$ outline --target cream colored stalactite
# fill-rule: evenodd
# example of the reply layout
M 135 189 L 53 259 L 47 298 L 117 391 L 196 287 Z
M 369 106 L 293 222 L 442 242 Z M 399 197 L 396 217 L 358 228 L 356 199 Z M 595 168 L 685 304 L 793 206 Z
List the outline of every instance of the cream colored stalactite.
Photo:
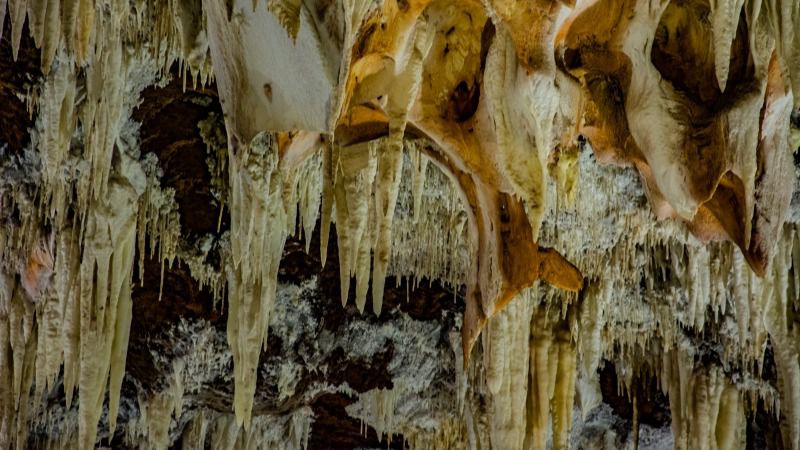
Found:
M 490 393 L 491 402 L 489 415 L 491 444 L 493 449 L 522 449 L 526 430 L 526 408 L 530 367 L 528 359 L 529 354 L 531 317 L 534 307 L 531 302 L 521 301 L 512 302 L 503 310 L 491 318 L 487 327 L 483 334 L 484 350 L 484 363 L 487 387 Z
M 41 70 L 47 76 L 57 53 L 62 46 L 71 51 L 78 51 L 78 62 L 82 64 L 85 60 L 90 42 L 90 36 L 94 26 L 95 7 L 94 0 L 11 0 L 0 2 L 0 32 L 3 27 L 3 20 L 8 14 L 11 30 L 12 56 L 16 60 L 22 36 L 23 26 L 27 19 L 29 30 L 37 48 L 41 48 Z
M 27 299 L 21 286 L 16 283 L 13 276 L 3 273 L 0 288 L 0 447 L 10 449 L 15 448 L 19 450 L 26 448 L 28 411 L 31 386 L 33 382 L 37 340 L 36 325 L 34 319 L 34 305 Z
M 123 21 L 127 21 L 128 5 L 125 0 L 113 0 L 109 6 L 109 10 L 97 15 L 96 26 L 94 34 L 96 42 L 89 57 L 93 63 L 86 66 L 85 72 L 86 88 L 86 98 L 79 112 L 79 117 L 84 129 L 84 159 L 90 163 L 90 176 L 81 178 L 78 185 L 78 194 L 79 210 L 83 213 L 93 199 L 105 198 L 111 170 L 113 148 L 118 136 L 123 112 L 123 98 L 125 91 L 128 66 L 127 59 L 123 53 L 122 34 Z
M 343 14 L 343 21 L 344 35 L 342 49 L 342 58 L 338 76 L 338 80 L 346 80 L 351 69 L 353 52 L 352 50 L 356 42 L 364 20 L 376 5 L 372 0 L 345 0 L 341 2 Z M 331 106 L 330 122 L 328 126 L 329 129 L 335 129 L 336 122 L 341 116 L 347 100 L 346 86 L 342 82 L 334 92 L 334 96 Z
M 389 85 L 386 110 L 389 117 L 389 134 L 385 145 L 380 151 L 375 191 L 376 213 L 376 240 L 374 246 L 373 275 L 372 282 L 373 310 L 378 316 L 381 312 L 385 282 L 391 253 L 393 223 L 403 164 L 403 138 L 410 109 L 419 92 L 424 60 L 432 45 L 433 35 L 428 29 L 424 20 L 420 18 L 417 23 L 412 46 L 406 64 L 393 82 Z
M 778 374 L 778 385 L 781 397 L 780 405 L 781 413 L 781 429 L 785 447 L 794 450 L 800 449 L 800 328 L 792 315 L 800 302 L 800 277 L 798 273 L 800 265 L 800 239 L 797 228 L 788 225 L 784 227 L 783 240 L 777 247 L 777 252 L 773 260 L 771 279 L 765 281 L 763 297 L 765 302 L 764 324 L 769 333 L 773 345 L 775 362 Z
M 121 388 L 123 379 L 125 374 L 125 366 L 132 318 L 131 283 L 130 279 L 124 282 L 121 288 L 115 327 L 114 326 L 113 342 L 111 353 L 108 390 L 109 394 L 108 408 L 109 420 L 109 429 L 112 434 L 115 430 L 119 409 Z
M 531 321 L 529 385 L 527 399 L 527 422 L 523 448 L 537 450 L 546 448 L 547 437 L 552 435 L 552 449 L 563 450 L 568 448 L 572 414 L 574 405 L 575 385 L 577 370 L 577 348 L 568 329 L 563 329 L 563 324 L 552 323 L 553 318 L 548 318 L 546 308 L 539 306 L 533 313 Z M 548 431 L 550 423 L 553 427 Z
M 201 410 L 192 418 L 184 430 L 181 437 L 182 449 L 185 450 L 204 450 L 206 438 L 208 431 L 209 422 L 206 416 L 205 411 Z
M 692 364 L 694 354 L 687 355 L 683 348 L 679 347 L 663 353 L 662 373 L 660 379 L 662 391 L 666 393 L 670 401 L 670 409 L 673 417 L 672 424 L 673 436 L 677 438 L 674 446 L 676 450 L 686 449 L 686 438 L 684 419 L 687 414 L 688 395 L 686 391 L 688 387 L 689 377 L 694 368 Z
M 370 424 L 375 430 L 377 435 L 381 440 L 388 434 L 390 436 L 401 431 L 395 423 L 395 410 L 398 397 L 402 392 L 402 388 L 396 386 L 392 389 L 374 389 L 359 395 L 360 411 L 359 419 L 363 425 Z
M 376 142 L 369 142 L 346 147 L 334 146 L 332 160 L 335 169 L 333 190 L 339 254 L 341 299 L 343 307 L 347 303 L 351 276 L 356 275 L 357 283 L 356 305 L 362 312 L 365 305 L 370 270 L 369 251 L 371 238 L 369 238 L 370 214 L 372 198 L 371 194 L 377 169 Z
M 61 336 L 64 352 L 64 391 L 67 409 L 72 403 L 72 398 L 78 383 L 78 376 L 80 364 L 80 304 L 78 284 L 80 282 L 81 250 L 78 235 L 78 228 L 63 228 L 58 235 L 58 246 L 56 252 L 55 286 L 61 294 L 59 297 L 62 314 L 62 331 Z
M 589 285 L 583 298 L 579 320 L 580 324 L 580 331 L 578 335 L 578 348 L 579 360 L 577 378 L 577 388 L 580 410 L 584 419 L 591 410 L 602 403 L 602 396 L 597 371 L 603 355 L 603 344 L 602 331 L 605 324 L 603 301 L 610 297 L 611 284 L 600 281 Z
M 574 403 L 576 372 L 576 348 L 569 331 L 560 330 L 556 333 L 557 359 L 557 369 L 552 396 L 550 402 L 553 446 L 553 450 L 567 450 L 569 446 L 569 437 L 571 426 L 571 421 Z
M 287 224 L 287 215 L 282 197 L 283 187 L 283 176 L 278 169 L 277 145 L 270 135 L 262 134 L 246 147 L 231 148 L 229 156 L 230 205 L 231 211 L 231 247 L 232 263 L 228 270 L 228 294 L 229 302 L 227 331 L 234 361 L 234 407 L 237 424 L 249 424 L 256 385 L 257 369 L 260 354 L 265 345 L 270 312 L 275 300 L 278 268 L 286 237 L 293 224 Z
M 249 450 L 303 450 L 308 448 L 308 441 L 312 420 L 312 413 L 310 408 L 302 408 L 281 416 L 266 415 L 253 417 L 252 423 L 248 430 L 237 425 L 235 417 L 231 415 L 219 415 L 208 426 L 208 434 L 205 439 L 212 449 Z
M 693 449 L 704 450 L 730 450 L 743 449 L 745 445 L 745 421 L 744 406 L 739 390 L 717 366 L 705 367 L 695 367 L 693 362 L 695 355 L 690 349 L 680 346 L 664 352 L 663 360 L 662 387 L 669 396 L 675 450 Z
M 464 415 L 464 409 L 466 398 L 466 394 L 469 387 L 467 377 L 467 373 L 463 362 L 463 353 L 461 350 L 461 338 L 460 333 L 452 330 L 449 334 L 449 339 L 452 350 L 454 354 L 455 368 L 456 375 L 455 376 L 456 395 L 457 403 L 456 412 L 460 415 Z
M 658 187 L 666 199 L 681 217 L 688 219 L 694 217 L 698 205 L 692 198 L 691 194 L 683 181 L 685 168 L 681 167 L 676 153 L 682 148 L 681 144 L 688 128 L 669 112 L 679 110 L 680 104 L 675 100 L 677 96 L 670 84 L 662 80 L 657 70 L 650 62 L 650 55 L 655 33 L 662 13 L 668 2 L 655 0 L 636 4 L 623 47 L 626 53 L 631 59 L 632 71 L 628 94 L 625 99 L 625 109 L 631 133 L 651 167 L 658 167 L 659 171 L 654 174 Z M 653 92 L 658 93 L 656 102 L 653 98 Z M 648 43 L 642 48 L 642 42 Z
M 52 387 L 58 374 L 63 355 L 61 347 L 61 318 L 62 308 L 56 291 L 48 289 L 50 285 L 55 265 L 53 258 L 53 248 L 54 242 L 49 238 L 42 238 L 28 250 L 29 254 L 23 267 L 19 268 L 20 278 L 20 284 L 24 291 L 26 299 L 35 304 L 35 314 L 37 325 L 37 335 L 35 383 L 36 390 L 33 403 L 37 405 L 43 393 L 48 387 Z M 24 243 L 21 249 L 25 249 Z
M 334 181 L 336 178 L 335 171 L 337 167 L 334 160 L 333 142 L 327 137 L 321 150 L 322 166 L 322 185 L 320 215 L 320 260 L 323 267 L 326 265 L 330 233 L 330 227 L 333 215 L 333 209 L 335 193 L 335 188 Z
M 323 207 L 323 225 L 322 234 L 326 235 L 325 216 L 328 208 L 335 210 L 339 251 L 340 282 L 342 303 L 346 304 L 352 276 L 356 277 L 356 305 L 361 312 L 365 305 L 370 273 L 370 251 L 374 251 L 374 259 L 381 255 L 380 245 L 388 245 L 389 256 L 393 255 L 397 259 L 390 268 L 396 275 L 431 276 L 453 284 L 460 282 L 463 277 L 463 267 L 448 263 L 453 249 L 462 244 L 464 224 L 463 207 L 453 193 L 449 183 L 434 186 L 450 201 L 447 220 L 451 222 L 444 233 L 433 225 L 443 218 L 431 208 L 421 208 L 422 204 L 429 205 L 432 200 L 423 200 L 421 192 L 412 193 L 414 208 L 420 208 L 415 217 L 392 220 L 389 240 L 395 234 L 394 240 L 401 243 L 401 249 L 380 234 L 381 223 L 388 227 L 387 217 L 381 218 L 380 208 L 371 193 L 379 191 L 382 182 L 377 176 L 388 147 L 392 145 L 387 137 L 345 147 L 334 146 L 330 155 L 322 158 L 330 158 L 330 163 L 323 162 L 323 172 L 328 170 L 327 164 L 333 165 L 333 187 L 322 187 Z M 433 259 L 420 260 L 423 251 L 432 252 L 431 245 L 420 245 L 419 236 L 430 236 L 429 243 L 436 243 Z M 423 158 L 414 144 L 409 144 L 408 151 L 412 158 Z M 420 191 L 426 177 L 417 173 L 413 179 Z M 377 286 L 375 269 L 376 265 L 373 260 L 373 291 L 382 290 L 383 283 Z M 335 208 L 326 204 L 335 200 Z M 402 165 L 403 151 L 401 146 L 400 155 Z M 334 198 L 325 201 L 327 195 Z
M 161 173 L 158 167 L 157 157 L 149 152 L 142 163 L 143 169 L 147 178 L 145 191 L 140 199 L 138 210 L 137 247 L 139 255 L 139 276 L 143 284 L 144 266 L 144 261 L 147 255 L 146 243 L 149 239 L 149 258 L 157 257 L 161 264 L 159 299 L 161 299 L 165 265 L 171 266 L 176 257 L 178 241 L 180 237 L 180 217 L 177 204 L 174 197 L 174 188 L 161 188 L 160 181 Z
M 403 150 L 403 135 L 405 127 L 405 114 L 400 114 L 404 117 L 390 119 L 390 131 L 386 144 L 379 151 L 377 176 L 375 186 L 375 235 L 372 285 L 373 289 L 373 311 L 379 315 L 382 308 L 383 294 L 392 243 L 392 226 L 402 170 Z
M 91 203 L 84 227 L 84 238 L 78 285 L 80 340 L 80 359 L 78 373 L 80 422 L 79 427 L 79 445 L 85 449 L 94 446 L 107 385 L 118 389 L 122 380 L 131 316 L 131 287 L 136 237 L 136 222 L 139 196 L 142 192 L 144 175 L 138 166 L 132 166 L 129 173 L 115 175 L 107 187 L 107 197 Z M 109 411 L 118 411 L 119 391 L 109 393 Z
M 544 450 L 550 417 L 550 400 L 554 387 L 554 380 L 557 370 L 557 358 L 551 358 L 551 354 L 556 351 L 552 332 L 546 324 L 542 312 L 536 312 L 532 319 L 529 355 L 530 371 L 530 383 L 528 388 L 527 411 L 527 422 L 524 448 L 529 448 L 535 450 Z
M 464 439 L 465 435 L 464 422 L 459 418 L 454 418 L 443 422 L 431 432 L 426 430 L 415 432 L 405 433 L 404 437 L 410 450 L 465 450 L 468 448 L 472 449 L 475 447 L 467 447 L 467 443 Z
M 36 46 L 41 49 L 41 67 L 44 74 L 47 75 L 49 71 L 62 37 L 61 29 L 61 16 L 60 9 L 62 0 L 29 0 L 28 7 L 28 17 L 29 25 Z
M 714 50 L 715 72 L 720 91 L 725 92 L 730 64 L 731 54 L 731 49 L 738 26 L 741 11 L 744 4 L 744 0 L 712 0 L 710 3 Z
M 788 75 L 785 79 L 790 79 L 796 106 L 800 98 L 800 31 L 800 8 L 794 0 L 765 0 L 761 2 L 752 1 L 756 5 L 761 7 L 760 14 L 766 16 L 772 35 L 775 40 L 776 51 L 780 61 L 782 71 Z
M 400 198 L 410 198 L 410 204 L 405 205 L 404 214 L 398 214 L 393 223 L 393 237 L 391 261 L 389 272 L 395 276 L 407 278 L 415 285 L 424 278 L 436 279 L 448 286 L 457 286 L 465 283 L 471 243 L 465 232 L 467 217 L 464 207 L 453 183 L 435 164 L 429 164 L 430 159 L 421 151 L 426 141 L 414 141 L 407 140 L 405 146 L 408 155 L 403 176 L 407 181 L 402 182 Z
M 205 71 L 206 56 L 208 48 L 207 35 L 205 29 L 205 20 L 201 2 L 186 0 L 172 0 L 170 3 L 172 16 L 175 29 L 179 41 L 181 61 L 185 68 L 191 69 L 195 80 L 201 77 L 207 77 L 199 72 Z M 184 73 L 184 84 L 185 82 L 185 71 Z
M 36 392 L 35 399 L 41 399 L 42 394 L 54 386 L 63 361 L 62 331 L 63 319 L 63 308 L 58 295 L 47 295 L 39 302 L 36 317 L 38 332 L 38 341 L 36 361 L 36 371 L 35 382 Z
M 581 170 L 580 162 L 582 146 L 578 141 L 578 131 L 579 113 L 582 107 L 581 103 L 580 86 L 575 80 L 570 78 L 561 72 L 557 72 L 555 76 L 555 86 L 558 86 L 557 93 L 559 99 L 556 105 L 555 122 L 553 126 L 554 140 L 560 135 L 560 140 L 555 143 L 555 148 L 548 157 L 548 173 L 555 183 L 555 201 L 550 200 L 551 194 L 546 193 L 545 210 L 547 211 L 554 207 L 557 210 L 571 207 L 575 202 L 580 190 Z M 584 265 L 578 265 L 582 270 L 586 270 Z M 561 12 L 568 12 L 565 8 Z M 576 260 L 568 258 L 571 262 Z
M 299 211 L 299 227 L 302 231 L 305 242 L 306 253 L 310 253 L 310 248 L 314 229 L 319 219 L 323 186 L 321 149 L 314 151 L 313 155 L 299 168 L 293 177 L 295 180 L 292 198 L 285 202 L 291 211 L 295 210 L 294 206 L 295 202 Z M 289 220 L 288 224 L 292 224 L 295 220 Z
M 27 10 L 27 0 L 10 0 L 8 3 L 8 12 L 11 29 L 11 35 L 12 55 L 14 60 L 17 59 L 19 47 L 21 40 L 23 30 L 23 26 L 26 18 Z M 3 9 L 5 14 L 5 6 Z M 0 24 L 1 27 L 5 24 Z
M 514 188 L 514 193 L 525 201 L 534 238 L 538 235 L 545 208 L 546 191 L 545 166 L 548 154 L 553 146 L 552 129 L 558 104 L 558 91 L 555 85 L 555 70 L 541 70 L 528 75 L 526 69 L 518 65 L 513 42 L 504 27 L 500 25 L 487 57 L 484 83 L 491 106 L 491 115 L 495 123 L 500 168 Z
M 688 264 L 682 267 L 683 271 L 681 279 L 681 284 L 687 287 L 688 304 L 687 313 L 688 318 L 687 325 L 694 328 L 702 329 L 705 323 L 706 309 L 710 300 L 708 291 L 710 278 L 708 271 L 709 256 L 707 251 L 701 251 L 694 252 L 687 252 Z
M 173 364 L 173 368 L 167 389 L 149 396 L 139 398 L 139 416 L 126 425 L 126 441 L 129 446 L 152 450 L 166 450 L 171 444 L 169 432 L 173 417 L 177 422 L 181 418 L 184 392 L 184 374 L 185 364 L 184 360 L 178 359 Z M 194 432 L 205 432 L 202 413 L 195 417 L 195 419 L 200 418 L 199 429 L 195 429 Z M 195 436 L 195 439 L 188 438 L 190 443 L 196 443 L 199 437 Z M 195 424 L 194 418 L 190 424 Z
M 768 335 L 764 322 L 765 305 L 760 294 L 762 292 L 760 280 L 747 266 L 742 257 L 738 256 L 733 271 L 733 296 L 735 300 L 737 323 L 739 327 L 741 352 L 743 353 L 743 359 L 756 361 L 760 368 Z
M 78 284 L 80 282 L 81 248 L 76 228 L 62 229 L 59 236 L 56 260 L 56 286 L 62 294 L 60 297 L 63 311 L 62 337 L 64 354 L 63 374 L 66 406 L 70 407 L 75 389 L 78 384 L 80 357 L 80 302 Z
M 413 203 L 412 216 L 415 224 L 419 222 L 420 215 L 422 214 L 421 208 L 423 197 L 423 191 L 427 177 L 427 168 L 429 160 L 415 145 L 413 148 L 409 148 L 409 155 L 411 159 L 412 167 L 412 193 Z
M 60 63 L 56 71 L 46 78 L 39 100 L 39 120 L 44 124 L 38 147 L 39 152 L 43 155 L 44 178 L 43 183 L 43 203 L 48 209 L 48 216 L 58 224 L 62 226 L 65 219 L 68 198 L 67 185 L 61 177 L 62 166 L 70 148 L 70 144 L 76 124 L 76 80 L 74 70 L 70 63 Z

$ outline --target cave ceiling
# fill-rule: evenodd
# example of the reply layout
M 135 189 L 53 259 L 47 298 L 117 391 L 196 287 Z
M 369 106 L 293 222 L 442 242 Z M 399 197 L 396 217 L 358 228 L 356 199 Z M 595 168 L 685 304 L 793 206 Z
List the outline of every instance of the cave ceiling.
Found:
M 48 448 L 241 449 L 768 449 L 800 450 L 800 0 L 0 0 L 0 449 Z

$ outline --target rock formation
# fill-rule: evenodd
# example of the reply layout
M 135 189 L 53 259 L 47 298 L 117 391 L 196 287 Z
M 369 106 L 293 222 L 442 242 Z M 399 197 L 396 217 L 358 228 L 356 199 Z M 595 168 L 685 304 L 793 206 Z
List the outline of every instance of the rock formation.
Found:
M 462 0 L 0 0 L 0 275 L 0 448 L 259 448 L 562 449 L 643 448 L 708 449 L 777 448 L 800 450 L 800 8 L 799 0 Z

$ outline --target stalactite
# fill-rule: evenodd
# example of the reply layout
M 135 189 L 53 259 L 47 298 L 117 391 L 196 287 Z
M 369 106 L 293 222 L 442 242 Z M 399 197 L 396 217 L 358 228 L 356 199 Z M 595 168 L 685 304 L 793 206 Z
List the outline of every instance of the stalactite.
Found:
M 458 417 L 438 421 L 434 430 L 404 420 L 400 407 L 415 387 L 404 383 L 360 394 L 356 412 L 380 434 L 404 433 L 412 448 L 544 448 L 549 435 L 554 449 L 566 448 L 576 393 L 584 416 L 601 401 L 596 374 L 602 358 L 619 365 L 620 390 L 630 393 L 643 374 L 657 377 L 670 402 L 676 448 L 742 448 L 746 406 L 761 400 L 780 418 L 785 448 L 800 449 L 800 349 L 796 314 L 800 289 L 800 241 L 796 224 L 784 224 L 791 206 L 796 140 L 786 123 L 800 97 L 800 10 L 793 0 L 713 0 L 709 3 L 592 0 L 573 7 L 567 2 L 343 1 L 271 0 L 267 2 L 188 1 L 0 0 L 0 28 L 8 14 L 13 58 L 18 58 L 25 23 L 40 54 L 41 83 L 18 95 L 36 115 L 30 147 L 8 160 L 34 153 L 39 159 L 14 177 L 1 177 L 3 207 L 0 268 L 0 447 L 26 447 L 28 420 L 62 377 L 67 409 L 79 394 L 74 426 L 52 445 L 92 448 L 108 392 L 108 430 L 115 433 L 132 316 L 131 283 L 137 250 L 142 283 L 147 246 L 165 266 L 180 258 L 218 300 L 228 285 L 228 337 L 234 365 L 234 414 L 196 415 L 183 433 L 185 447 L 306 448 L 312 413 L 305 407 L 283 416 L 252 416 L 260 354 L 265 350 L 283 246 L 290 233 L 304 237 L 308 252 L 316 222 L 321 221 L 321 261 L 325 265 L 330 222 L 337 226 L 342 304 L 346 304 L 354 276 L 356 307 L 363 312 L 371 283 L 373 313 L 381 315 L 386 277 L 440 280 L 458 299 L 466 286 L 462 337 L 455 336 Z M 230 213 L 230 233 L 182 243 L 174 191 L 160 186 L 156 155 L 140 156 L 131 114 L 143 86 L 166 80 L 175 61 L 179 77 L 216 82 L 228 137 L 215 112 L 197 125 L 205 143 L 221 229 L 226 204 Z M 165 449 L 181 416 L 185 368 L 175 367 L 169 390 L 139 399 L 139 420 L 126 425 L 130 443 Z M 769 342 L 777 371 L 777 387 L 762 379 Z M 471 351 L 484 327 L 480 362 L 469 368 Z M 599 167 L 598 162 L 633 167 L 640 179 L 620 169 Z M 206 260 L 213 246 L 221 255 L 220 270 Z M 715 340 L 711 351 L 694 345 L 695 336 Z M 279 398 L 291 396 L 285 376 L 279 384 Z M 703 350 L 720 363 L 698 365 Z M 578 295 L 533 284 L 539 279 Z
M 531 317 L 535 306 L 530 302 L 515 302 L 491 320 L 484 335 L 484 362 L 486 373 L 486 381 L 491 397 L 492 404 L 489 414 L 491 427 L 490 434 L 492 448 L 498 449 L 507 448 L 523 448 L 526 426 L 526 405 L 528 390 L 528 376 L 530 367 L 528 359 L 531 336 Z
M 385 280 L 389 264 L 392 242 L 392 229 L 402 169 L 403 153 L 403 140 L 408 114 L 420 88 L 423 62 L 432 44 L 432 35 L 425 26 L 424 20 L 417 23 L 411 49 L 405 67 L 396 67 L 399 73 L 389 89 L 386 111 L 389 117 L 389 130 L 385 147 L 380 150 L 375 193 L 376 220 L 372 283 L 373 310 L 378 316 L 381 312 Z
M 531 332 L 529 383 L 527 399 L 527 422 L 525 435 L 524 448 L 544 449 L 548 431 L 548 424 L 552 425 L 552 440 L 554 449 L 568 449 L 569 430 L 573 407 L 576 371 L 576 348 L 569 331 L 561 328 L 563 324 L 548 324 L 547 313 L 540 309 L 531 318 Z
M 191 420 L 184 431 L 181 438 L 182 444 L 182 449 L 187 450 L 203 450 L 205 447 L 205 442 L 209 424 L 205 414 L 202 410 L 196 415 Z
M 139 398 L 139 416 L 126 426 L 126 442 L 133 447 L 157 450 L 169 448 L 170 444 L 170 428 L 173 416 L 176 422 L 181 419 L 184 390 L 184 375 L 185 363 L 180 359 L 173 363 L 172 371 L 168 388 L 147 398 Z M 194 431 L 198 433 L 204 430 L 201 423 L 200 430 Z M 196 440 L 202 438 L 195 435 Z
M 271 136 L 264 134 L 245 147 L 230 150 L 229 165 L 231 224 L 231 245 L 232 263 L 228 271 L 228 339 L 233 352 L 236 387 L 234 405 L 237 425 L 249 424 L 256 385 L 256 370 L 262 349 L 266 344 L 266 336 L 270 312 L 275 300 L 278 267 L 285 240 L 292 225 L 287 223 L 287 214 L 281 194 L 283 190 L 283 175 L 279 169 L 276 144 Z
M 61 171 L 70 148 L 71 141 L 76 124 L 76 99 L 77 89 L 74 70 L 71 64 L 65 63 L 60 63 L 54 71 L 46 80 L 39 98 L 39 120 L 41 124 L 39 151 L 43 155 L 44 177 L 42 189 L 43 193 L 43 202 L 48 209 L 47 215 L 60 226 L 64 224 L 71 193 L 67 191 L 67 184 L 63 178 Z
M 554 85 L 554 72 L 538 71 L 529 76 L 524 75 L 526 70 L 518 64 L 514 47 L 510 38 L 501 27 L 487 56 L 485 75 L 485 84 L 492 106 L 492 116 L 497 124 L 497 136 L 498 156 L 503 172 L 514 186 L 514 193 L 525 200 L 534 238 L 537 237 L 545 206 L 545 164 L 551 147 L 552 127 L 556 111 L 558 92 Z M 537 108 L 528 108 L 531 101 L 536 101 Z
M 302 408 L 281 416 L 272 416 L 266 415 L 253 417 L 249 428 L 241 428 L 236 425 L 236 418 L 231 415 L 219 415 L 209 423 L 205 441 L 211 444 L 211 448 L 223 448 L 237 450 L 266 449 L 304 450 L 308 448 L 308 438 L 312 421 L 312 415 L 309 408 Z
M 361 404 L 361 416 L 357 418 L 363 423 L 372 417 L 374 420 L 373 425 L 378 436 L 383 440 L 386 434 L 391 435 L 398 430 L 394 421 L 394 417 L 398 392 L 400 388 L 392 389 L 378 389 L 366 392 L 358 397 Z
M 393 241 L 389 272 L 395 276 L 409 279 L 415 284 L 425 278 L 434 279 L 454 288 L 466 283 L 471 245 L 467 231 L 468 219 L 464 204 L 452 182 L 435 164 L 428 163 L 423 148 L 432 144 L 422 140 L 406 140 L 405 145 L 407 150 L 398 200 L 396 217 L 393 223 Z
M 406 441 L 410 449 L 415 450 L 429 449 L 430 450 L 457 450 L 469 448 L 464 440 L 464 436 L 466 435 L 463 422 L 459 420 L 453 420 L 442 423 L 432 431 L 425 430 L 416 432 L 406 436 Z
M 605 311 L 601 310 L 603 300 L 609 298 L 608 290 L 611 285 L 600 282 L 589 286 L 583 299 L 580 315 L 581 332 L 578 337 L 578 371 L 576 383 L 577 392 L 581 414 L 585 418 L 590 411 L 602 403 L 602 396 L 599 381 L 596 375 L 602 356 L 602 325 L 604 321 L 603 315 Z
M 719 88 L 723 93 L 726 88 L 731 56 L 731 49 L 742 9 L 745 0 L 727 1 L 710 1 L 712 21 L 714 48 L 715 73 Z
M 138 206 L 137 250 L 139 254 L 139 273 L 141 278 L 144 273 L 144 261 L 147 254 L 145 243 L 149 237 L 150 258 L 154 257 L 157 251 L 158 260 L 162 262 L 161 275 L 161 284 L 163 288 L 164 265 L 171 265 L 176 258 L 178 241 L 180 237 L 180 218 L 177 205 L 174 198 L 174 190 L 170 188 L 162 189 L 160 185 L 160 179 L 161 175 L 155 155 L 149 153 L 142 162 L 142 167 L 147 178 L 147 184 Z
M 781 411 L 782 415 L 781 426 L 785 448 L 800 449 L 800 328 L 790 324 L 800 302 L 800 277 L 798 270 L 800 266 L 800 229 L 785 227 L 783 235 L 783 240 L 773 261 L 773 278 L 766 283 L 763 296 L 764 308 L 764 325 L 768 331 L 773 345 L 778 376 L 778 386 L 781 396 Z
M 670 399 L 670 407 L 673 419 L 672 426 L 676 449 L 705 448 L 732 449 L 744 448 L 744 406 L 737 390 L 717 367 L 695 367 L 691 350 L 679 347 L 664 354 L 662 383 Z
M 80 421 L 79 444 L 83 447 L 93 447 L 107 385 L 117 389 L 109 393 L 109 410 L 117 412 L 119 397 L 119 388 L 124 371 L 124 365 L 131 319 L 131 288 L 136 232 L 136 215 L 138 200 L 144 187 L 140 184 L 145 176 L 139 167 L 139 173 L 121 173 L 108 184 L 108 198 L 93 201 L 87 216 L 77 289 L 79 293 L 80 361 L 78 374 Z
M 368 142 L 354 146 L 337 148 L 333 157 L 336 162 L 334 189 L 335 209 L 339 253 L 340 283 L 342 306 L 346 305 L 349 294 L 350 279 L 355 274 L 357 279 L 356 305 L 362 312 L 365 304 L 370 270 L 369 254 L 371 238 L 370 225 L 371 225 L 370 214 L 371 193 L 377 170 L 376 142 Z
M 25 449 L 27 433 L 27 419 L 30 390 L 33 379 L 37 340 L 34 316 L 34 307 L 26 298 L 22 287 L 16 283 L 13 276 L 4 275 L 0 295 L 0 364 L 0 404 L 0 444 L 5 448 Z

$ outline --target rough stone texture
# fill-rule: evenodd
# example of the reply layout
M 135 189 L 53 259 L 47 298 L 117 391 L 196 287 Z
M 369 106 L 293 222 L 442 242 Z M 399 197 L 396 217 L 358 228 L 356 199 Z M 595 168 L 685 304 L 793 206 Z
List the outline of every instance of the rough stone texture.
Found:
M 39 54 L 27 29 L 23 31 L 23 36 L 17 61 L 13 61 L 10 40 L 10 27 L 5 27 L 3 33 L 0 37 L 0 102 L 3 106 L 0 111 L 0 149 L 5 145 L 10 152 L 19 153 L 29 142 L 29 128 L 34 124 L 31 116 L 27 111 L 26 102 L 19 96 L 31 91 L 41 74 L 38 61 Z
M 338 256 L 335 235 L 330 238 L 327 267 L 322 268 L 319 259 L 319 232 L 313 235 L 310 255 L 305 253 L 302 240 L 289 240 L 283 254 L 279 279 L 286 286 L 299 286 L 316 277 L 318 288 L 313 296 L 303 298 L 310 316 L 319 321 L 292 343 L 292 352 L 284 351 L 283 335 L 270 332 L 268 350 L 262 354 L 259 372 L 262 376 L 254 410 L 256 414 L 286 412 L 307 404 L 315 413 L 309 448 L 383 448 L 387 446 L 369 426 L 364 436 L 360 423 L 344 411 L 355 399 L 354 394 L 393 386 L 389 365 L 398 352 L 415 350 L 395 347 L 389 342 L 368 360 L 350 358 L 341 345 L 324 355 L 316 345 L 321 335 L 343 336 L 346 327 L 355 324 L 376 327 L 396 321 L 404 313 L 417 322 L 442 323 L 441 337 L 455 329 L 454 318 L 463 312 L 463 304 L 452 292 L 438 284 L 424 281 L 412 291 L 404 282 L 397 287 L 390 279 L 384 298 L 384 312 L 378 319 L 370 313 L 359 314 L 352 303 L 342 309 L 339 303 Z M 209 329 L 214 335 L 212 351 L 225 362 L 225 310 L 222 303 L 215 304 L 211 292 L 200 288 L 185 265 L 177 263 L 164 271 L 163 297 L 159 300 L 160 262 L 146 258 L 144 274 L 134 275 L 133 317 L 122 399 L 121 424 L 137 414 L 136 397 L 164 390 L 170 375 L 170 362 L 182 356 L 192 336 L 175 334 L 183 330 Z M 218 231 L 219 207 L 210 188 L 211 177 L 206 164 L 207 150 L 196 124 L 212 113 L 221 114 L 214 86 L 184 91 L 177 76 L 167 84 L 146 89 L 140 106 L 134 111 L 134 120 L 140 123 L 141 151 L 156 153 L 163 171 L 162 186 L 174 188 L 181 215 L 181 226 L 188 244 L 209 233 L 218 240 L 228 227 L 226 214 Z M 11 61 L 8 28 L 0 44 L 0 139 L 11 152 L 20 152 L 27 144 L 32 123 L 24 102 L 18 99 L 39 76 L 39 56 L 25 30 L 18 62 Z M 181 427 L 198 407 L 230 413 L 232 392 L 230 363 L 201 380 L 201 392 L 188 394 L 183 417 L 177 421 Z M 610 426 L 623 438 L 630 433 L 632 409 L 631 400 L 618 392 L 617 377 L 610 361 L 599 371 L 604 402 L 614 417 Z M 641 423 L 656 428 L 669 426 L 669 405 L 652 378 L 635 383 Z M 748 421 L 748 449 L 780 448 L 781 437 L 777 421 L 759 400 Z M 329 367 L 327 372 L 300 370 L 293 393 L 281 398 L 275 368 L 303 363 L 302 358 L 314 359 L 316 367 Z M 438 371 L 443 386 L 451 386 L 454 376 L 451 361 L 442 361 Z M 109 439 L 106 418 L 103 422 L 102 442 L 117 448 L 125 445 L 121 431 Z M 473 91 L 459 85 L 457 104 L 474 104 Z M 55 409 L 63 402 L 63 389 L 56 388 L 47 398 L 47 404 Z M 774 384 L 775 368 L 768 350 L 763 377 Z M 351 393 L 314 390 L 314 385 L 349 386 Z M 674 71 L 672 82 L 683 79 L 682 67 L 661 65 L 662 73 Z M 798 216 L 800 201 L 796 191 L 790 215 Z M 388 446 L 403 449 L 403 436 L 395 436 Z M 638 207 L 645 203 L 640 192 L 630 203 Z M 800 128 L 800 113 L 795 112 L 791 123 Z M 449 352 L 447 340 L 439 340 L 436 345 Z M 173 446 L 180 447 L 180 436 L 174 435 Z M 795 165 L 800 167 L 800 153 L 795 153 Z M 45 430 L 35 430 L 30 439 L 34 439 Z M 218 264 L 219 255 L 211 254 L 211 261 Z

